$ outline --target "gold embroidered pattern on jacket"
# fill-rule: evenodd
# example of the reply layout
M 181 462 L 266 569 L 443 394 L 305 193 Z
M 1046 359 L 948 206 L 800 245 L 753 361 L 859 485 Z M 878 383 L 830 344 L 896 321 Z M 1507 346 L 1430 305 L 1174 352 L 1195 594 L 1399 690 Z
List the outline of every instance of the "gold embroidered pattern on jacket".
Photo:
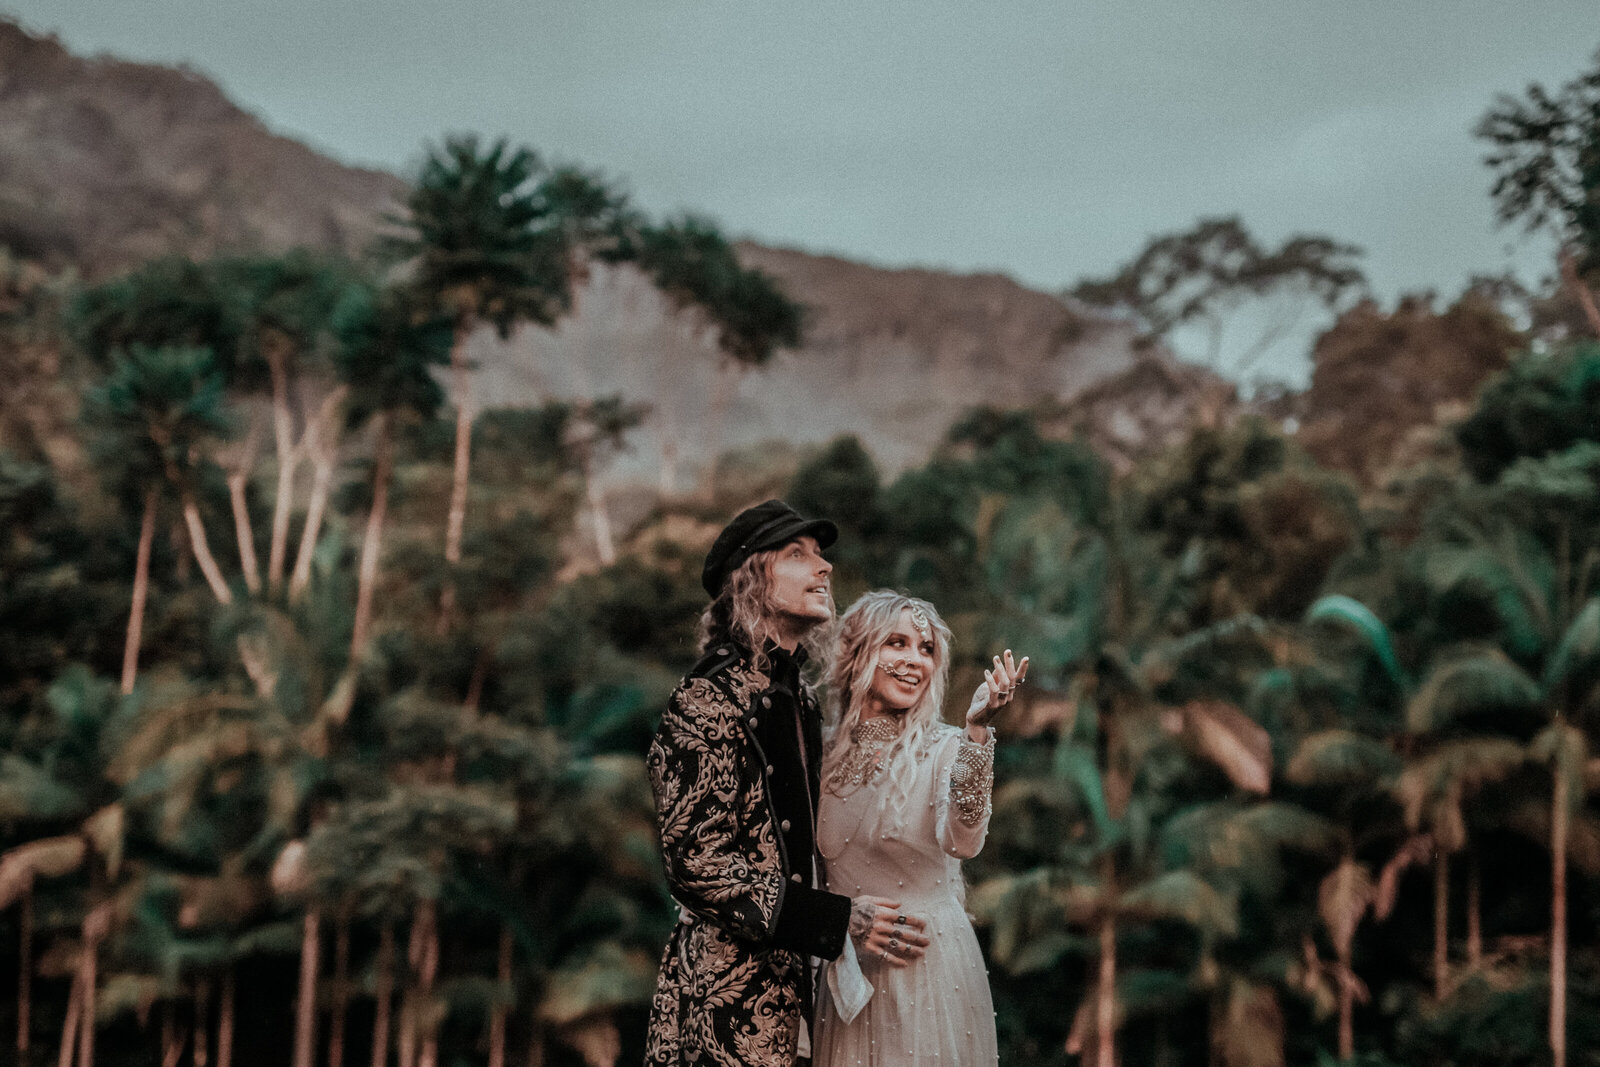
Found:
M 776 919 L 785 876 L 762 775 L 741 719 L 755 695 L 767 687 L 766 676 L 737 663 L 713 679 L 689 678 L 672 695 L 648 757 L 666 873 L 673 895 L 692 916 L 678 924 L 666 948 L 653 1002 L 644 1062 L 653 1067 L 793 1067 L 801 1015 L 801 962 L 795 953 L 762 945 Z

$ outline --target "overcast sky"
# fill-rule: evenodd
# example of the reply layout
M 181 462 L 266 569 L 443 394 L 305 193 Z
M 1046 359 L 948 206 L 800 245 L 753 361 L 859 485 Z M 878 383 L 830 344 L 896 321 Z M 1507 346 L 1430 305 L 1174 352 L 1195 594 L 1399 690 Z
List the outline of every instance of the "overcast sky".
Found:
M 1516 232 L 1496 229 L 1472 125 L 1498 92 L 1567 81 L 1600 47 L 1600 3 L 1592 0 L 1115 0 L 1093 4 L 1053 0 L 376 0 L 0 0 L 32 30 L 57 33 L 72 50 L 195 66 L 271 126 L 345 160 L 406 173 L 426 140 L 467 129 L 527 142 L 551 159 L 579 162 L 622 178 L 645 208 L 708 213 L 737 235 L 885 264 L 1000 271 L 1047 290 L 1114 269 L 1154 234 L 1185 228 L 1204 215 L 1238 214 L 1265 241 L 1313 231 L 1358 244 L 1380 296 L 1427 288 L 1452 296 L 1472 273 L 1543 266 Z

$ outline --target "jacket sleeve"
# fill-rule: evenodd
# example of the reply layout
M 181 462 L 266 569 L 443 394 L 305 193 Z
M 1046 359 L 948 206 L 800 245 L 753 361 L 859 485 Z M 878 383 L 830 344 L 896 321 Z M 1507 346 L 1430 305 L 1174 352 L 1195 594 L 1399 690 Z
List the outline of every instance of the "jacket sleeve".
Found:
M 751 940 L 770 942 L 783 901 L 785 886 L 774 828 L 765 811 L 765 798 L 758 784 L 754 789 L 741 765 L 741 729 L 736 708 L 721 690 L 705 678 L 689 678 L 673 693 L 649 753 L 649 767 L 667 881 L 676 901 L 692 913 Z
M 773 946 L 828 960 L 838 959 L 843 949 L 851 912 L 851 899 L 845 896 L 791 883 L 784 896 L 771 939 Z

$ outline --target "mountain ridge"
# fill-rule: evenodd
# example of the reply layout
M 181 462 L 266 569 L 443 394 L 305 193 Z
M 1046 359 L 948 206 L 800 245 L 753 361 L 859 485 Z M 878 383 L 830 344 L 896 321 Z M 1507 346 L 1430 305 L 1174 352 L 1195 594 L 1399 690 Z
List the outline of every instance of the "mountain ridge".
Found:
M 796 449 L 854 432 L 889 471 L 921 461 L 963 411 L 975 404 L 1014 407 L 1067 403 L 1093 387 L 1102 410 L 1123 375 L 1132 388 L 1147 379 L 1137 369 L 1171 357 L 1139 348 L 1131 325 L 1085 313 L 996 271 L 960 274 L 920 266 L 886 267 L 744 240 L 736 246 L 742 261 L 773 276 L 808 311 L 806 342 L 757 373 L 734 374 L 694 319 L 673 309 L 635 272 L 599 270 L 579 301 L 580 313 L 550 329 L 526 328 L 504 343 L 486 332 L 475 340 L 474 403 L 517 408 L 565 397 L 622 393 L 653 408 L 635 455 L 623 457 L 618 474 L 671 483 L 705 474 L 722 451 L 776 440 Z M 271 129 L 195 69 L 75 56 L 55 37 L 33 35 L 16 22 L 0 17 L 0 243 L 33 260 L 75 267 L 90 279 L 106 277 L 158 255 L 210 256 L 305 246 L 358 253 L 404 196 L 406 182 L 383 171 L 347 166 Z M 1164 392 L 1154 419 L 1178 425 L 1192 414 Z M 1142 394 L 1128 400 L 1149 423 L 1153 398 Z M 1231 396 L 1231 387 L 1207 370 L 1195 371 Z

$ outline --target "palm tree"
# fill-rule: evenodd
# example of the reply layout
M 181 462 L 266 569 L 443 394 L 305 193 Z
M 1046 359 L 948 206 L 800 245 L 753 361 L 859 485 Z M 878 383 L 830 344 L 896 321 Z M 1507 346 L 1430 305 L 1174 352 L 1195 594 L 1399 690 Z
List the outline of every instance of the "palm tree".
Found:
M 453 330 L 448 320 L 426 315 L 409 295 L 401 290 L 378 291 L 365 287 L 350 287 L 333 316 L 333 329 L 339 343 L 336 358 L 339 374 L 350 389 L 349 418 L 353 423 L 370 419 L 375 428 L 372 498 L 362 543 L 350 657 L 353 662 L 365 647 L 370 625 L 393 469 L 395 422 L 408 417 L 430 418 L 444 398 L 429 369 L 448 360 Z
M 338 401 L 324 402 L 317 416 L 309 417 L 301 440 L 296 442 L 291 400 L 295 385 L 304 380 L 333 306 L 354 275 L 351 266 L 301 250 L 282 256 L 223 260 L 210 267 L 220 294 L 236 308 L 232 317 L 242 328 L 235 382 L 246 387 L 257 387 L 264 367 L 269 390 L 278 469 L 267 571 L 268 589 L 280 590 L 286 562 L 295 477 L 301 462 L 309 456 L 315 462 L 317 474 L 299 554 L 309 560 L 310 546 L 314 546 L 329 487 L 336 428 L 330 421 Z M 247 563 L 244 574 L 253 592 L 260 584 Z
M 128 353 L 114 356 L 108 378 L 89 395 L 85 412 L 102 432 L 101 451 L 115 461 L 122 478 L 139 486 L 144 500 L 122 674 L 123 691 L 131 693 L 135 679 L 145 603 L 148 595 L 149 565 L 161 481 L 177 491 L 192 550 L 217 601 L 223 604 L 232 602 L 231 592 L 211 552 L 195 492 L 194 477 L 203 444 L 227 428 L 221 412 L 222 384 L 210 350 L 168 347 L 151 349 L 137 343 Z
M 1366 995 L 1353 966 L 1354 940 L 1358 927 L 1375 900 L 1376 886 L 1372 871 L 1358 856 L 1395 834 L 1385 814 L 1392 782 L 1401 762 L 1384 743 L 1343 728 L 1320 730 L 1304 737 L 1285 769 L 1285 780 L 1308 791 L 1309 807 L 1325 809 L 1325 817 L 1336 827 L 1340 842 L 1337 862 L 1318 887 L 1317 911 L 1336 956 L 1330 976 L 1338 1009 L 1337 1049 L 1340 1060 L 1349 1061 L 1354 1054 L 1354 1002 Z M 1323 966 L 1315 960 L 1314 947 L 1307 938 L 1307 985 L 1322 981 Z
M 1019 877 L 1013 888 L 1029 894 L 1069 884 L 1067 893 L 1054 889 L 1065 922 L 1088 925 L 1097 945 L 1095 979 L 1078 1017 L 1073 1043 L 1086 1048 L 1091 1034 L 1095 1067 L 1114 1067 L 1119 1007 L 1119 929 L 1126 920 L 1181 919 L 1213 939 L 1233 936 L 1238 925 L 1234 905 L 1191 869 L 1167 869 L 1149 840 L 1133 832 L 1133 824 L 1153 821 L 1172 798 L 1141 795 L 1149 765 L 1190 756 L 1216 766 L 1237 789 L 1261 795 L 1270 788 L 1272 758 L 1266 731 L 1225 700 L 1173 700 L 1173 683 L 1190 666 L 1240 640 L 1255 644 L 1260 620 L 1231 620 L 1191 634 L 1172 635 L 1173 607 L 1184 596 L 1179 573 L 1120 522 L 1117 506 L 1089 517 L 1091 493 L 1080 498 L 1055 483 L 1050 492 L 989 500 L 977 538 L 980 572 L 998 602 L 992 610 L 1000 625 L 1020 627 L 1006 640 L 1029 651 L 1043 686 L 1066 684 L 1068 702 L 1078 708 L 1058 744 L 1054 771 L 1077 791 L 1094 832 L 1086 845 L 1074 847 L 1075 863 L 1069 870 L 1056 864 Z
M 390 254 L 413 262 L 413 284 L 452 320 L 451 391 L 457 410 L 453 475 L 445 542 L 445 566 L 454 569 L 460 562 L 468 494 L 473 415 L 466 345 L 479 324 L 491 324 L 505 337 L 518 322 L 552 322 L 564 292 L 560 251 L 538 227 L 546 211 L 536 192 L 540 163 L 528 148 L 512 148 L 503 138 L 484 149 L 474 135 L 448 137 L 441 148 L 430 148 L 399 222 L 407 232 L 385 244 Z M 441 600 L 441 623 L 446 625 L 455 608 L 455 582 L 447 580 Z
M 643 421 L 648 409 L 645 405 L 626 404 L 619 395 L 582 401 L 576 406 L 566 442 L 584 480 L 599 561 L 608 567 L 616 562 L 617 554 L 600 479 L 601 472 L 609 458 L 626 447 L 626 435 Z

